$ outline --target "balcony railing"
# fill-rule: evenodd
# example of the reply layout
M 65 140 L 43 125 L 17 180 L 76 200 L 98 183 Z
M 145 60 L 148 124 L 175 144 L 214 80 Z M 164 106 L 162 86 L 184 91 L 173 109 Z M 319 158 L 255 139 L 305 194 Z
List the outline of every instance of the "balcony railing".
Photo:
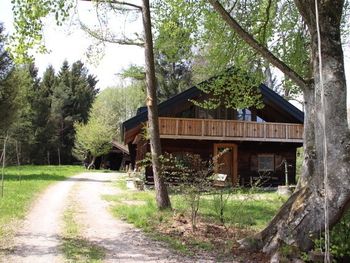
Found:
M 243 121 L 229 120 L 203 119 L 175 118 L 161 117 L 159 119 L 160 134 L 161 138 L 186 139 L 198 139 L 221 140 L 244 141 L 259 141 L 292 142 L 303 143 L 303 124 L 285 123 L 279 123 L 263 122 L 263 123 Z

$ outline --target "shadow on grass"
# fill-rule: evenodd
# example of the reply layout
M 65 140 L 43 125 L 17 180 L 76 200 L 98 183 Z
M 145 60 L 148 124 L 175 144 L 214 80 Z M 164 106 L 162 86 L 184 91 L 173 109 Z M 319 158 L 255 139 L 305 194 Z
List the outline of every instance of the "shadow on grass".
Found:
M 90 241 L 80 237 L 70 238 L 65 237 L 61 239 L 63 243 L 61 248 L 65 255 L 68 260 L 73 260 L 73 262 L 101 262 L 104 258 L 106 253 L 104 248 Z

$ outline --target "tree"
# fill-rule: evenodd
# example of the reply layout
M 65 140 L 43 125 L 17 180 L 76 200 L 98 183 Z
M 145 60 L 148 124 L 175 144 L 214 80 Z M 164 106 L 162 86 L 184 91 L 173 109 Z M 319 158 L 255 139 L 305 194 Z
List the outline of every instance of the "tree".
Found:
M 74 127 L 76 133 L 75 144 L 73 149 L 73 153 L 76 158 L 83 160 L 90 154 L 92 155 L 92 159 L 88 161 L 90 162 L 87 169 L 90 169 L 94 164 L 97 157 L 108 153 L 112 146 L 112 140 L 114 133 L 114 129 L 106 123 L 100 119 L 92 116 L 86 124 L 82 123 L 75 123 Z
M 17 105 L 15 100 L 18 92 L 17 85 L 13 84 L 13 79 L 11 79 L 14 67 L 13 61 L 11 59 L 8 53 L 4 47 L 6 37 L 4 34 L 4 28 L 2 23 L 0 23 L 0 126 L 2 131 L 6 127 L 8 127 L 13 120 L 16 110 Z
M 137 109 L 141 106 L 145 99 L 144 93 L 142 92 L 141 87 L 134 84 L 129 85 L 131 86 L 110 88 L 104 89 L 97 97 L 92 106 L 87 123 L 75 123 L 74 128 L 76 133 L 73 153 L 76 158 L 83 161 L 89 153 L 92 158 L 90 161 L 90 167 L 95 163 L 96 158 L 107 153 L 111 149 L 113 140 L 120 141 L 120 126 L 123 121 L 135 115 Z
M 152 167 L 156 192 L 156 200 L 159 209 L 165 209 L 171 207 L 169 196 L 164 181 L 159 158 L 162 153 L 161 148 L 159 131 L 158 112 L 158 106 L 156 92 L 156 81 L 154 60 L 152 35 L 151 26 L 151 21 L 149 5 L 149 0 L 143 0 L 142 13 L 142 19 L 144 28 L 145 40 L 145 59 L 147 99 L 146 98 L 146 103 L 148 111 L 148 116 L 150 140 L 151 153 L 152 157 Z
M 74 122 L 86 122 L 88 117 L 88 113 L 93 102 L 98 92 L 95 86 L 97 82 L 94 76 L 88 74 L 87 70 L 84 66 L 82 62 L 78 61 L 73 63 L 71 67 L 69 65 L 66 60 L 58 73 L 56 85 L 54 87 L 52 91 L 51 116 L 51 122 L 55 130 L 55 135 L 52 141 L 56 147 L 59 161 L 59 163 L 72 163 L 72 154 L 71 154 L 74 143 L 74 137 L 75 135 L 73 126 Z
M 303 90 L 305 106 L 304 141 L 304 155 L 303 172 L 296 190 L 268 226 L 256 238 L 260 240 L 261 247 L 266 252 L 274 253 L 283 245 L 293 245 L 305 251 L 309 250 L 312 246 L 312 236 L 322 231 L 325 224 L 331 226 L 338 222 L 350 203 L 350 179 L 348 175 L 350 171 L 350 134 L 347 122 L 346 107 L 346 83 L 345 79 L 341 35 L 341 21 L 344 5 L 344 0 L 326 1 L 317 1 L 318 17 L 315 18 L 315 2 L 295 0 L 295 4 L 307 27 L 311 45 L 310 50 L 311 54 L 312 76 L 311 80 L 306 80 L 270 52 L 267 48 L 263 46 L 238 24 L 236 20 L 228 13 L 218 1 L 210 1 L 215 10 L 238 35 L 261 56 L 279 69 Z M 324 198 L 328 204 L 328 208 L 325 212 Z M 321 43 L 318 42 L 318 28 L 320 33 Z M 323 57 L 321 66 L 319 62 L 319 56 Z M 322 47 L 319 54 L 318 43 Z M 316 18 L 320 21 L 318 27 Z M 325 221 L 328 216 L 329 222 Z
M 243 40 L 237 37 L 234 31 L 230 29 L 218 15 L 210 9 L 207 1 L 196 1 L 166 0 L 156 2 L 156 9 L 155 24 L 160 35 L 164 35 L 165 41 L 159 43 L 160 48 L 174 50 L 169 43 L 181 43 L 178 48 L 191 51 L 179 56 L 183 59 L 192 59 L 193 79 L 198 83 L 212 76 L 220 74 L 228 68 L 233 66 L 249 73 L 251 78 L 255 78 L 257 82 L 263 81 L 271 88 L 276 90 L 287 99 L 294 98 L 300 94 L 300 89 L 285 78 L 281 80 L 289 85 L 282 85 L 277 82 L 269 63 L 257 56 L 255 51 L 247 48 Z M 268 0 L 256 1 L 239 1 L 225 1 L 226 6 L 245 29 L 254 34 L 261 44 L 267 46 L 272 44 L 273 51 L 286 61 L 299 72 L 303 73 L 308 70 L 307 60 L 308 56 L 306 47 L 309 42 L 305 38 L 305 29 L 295 7 L 287 1 L 272 1 Z M 178 24 L 181 29 L 176 29 Z M 188 39 L 183 39 L 184 35 Z
M 148 108 L 151 137 L 151 147 L 153 162 L 153 168 L 158 207 L 161 209 L 170 207 L 170 200 L 159 169 L 159 155 L 161 154 L 157 110 L 157 100 L 156 93 L 153 49 L 150 12 L 149 7 L 149 1 L 145 0 L 142 1 L 142 6 L 124 1 L 107 1 L 102 2 L 114 12 L 141 12 L 144 28 L 145 42 L 140 42 L 139 38 L 131 40 L 124 36 L 121 38 L 109 37 L 105 38 L 104 32 L 91 30 L 85 26 L 86 31 L 96 38 L 102 41 L 108 41 L 114 43 L 129 45 L 144 45 L 145 49 L 145 55 Z M 14 0 L 14 20 L 16 31 L 14 34 L 11 48 L 19 61 L 28 58 L 28 50 L 34 47 L 40 47 L 44 49 L 42 42 L 42 32 L 43 26 L 42 19 L 48 15 L 53 13 L 58 24 L 60 25 L 68 15 L 73 3 L 69 1 L 60 1 L 54 0 L 44 1 L 40 0 L 36 1 L 30 1 Z M 97 1 L 95 6 L 100 7 L 101 1 Z

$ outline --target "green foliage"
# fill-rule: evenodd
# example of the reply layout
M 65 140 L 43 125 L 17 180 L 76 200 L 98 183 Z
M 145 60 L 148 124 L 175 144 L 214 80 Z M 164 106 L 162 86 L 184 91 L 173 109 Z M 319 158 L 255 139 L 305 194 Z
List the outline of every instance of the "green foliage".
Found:
M 141 66 L 134 65 L 130 65 L 127 69 L 123 70 L 122 74 L 120 75 L 124 78 L 129 78 L 140 81 L 144 81 L 146 77 L 146 74 L 144 68 Z
M 287 78 L 282 80 L 282 85 L 277 85 L 275 77 L 271 74 L 270 65 L 259 56 L 241 39 L 231 29 L 212 8 L 208 1 L 192 1 L 166 0 L 155 2 L 155 26 L 159 42 L 156 46 L 158 50 L 170 50 L 169 54 L 176 54 L 178 61 L 182 60 L 193 59 L 194 81 L 199 82 L 217 74 L 232 66 L 245 72 L 257 74 L 262 82 L 261 75 L 264 75 L 265 81 L 271 88 L 275 89 L 288 99 L 298 97 L 301 91 Z M 280 2 L 276 0 L 250 1 L 243 0 L 233 1 L 226 0 L 221 2 L 231 15 L 240 23 L 242 27 L 263 45 L 267 47 L 277 56 L 302 76 L 308 78 L 310 74 L 309 55 L 309 44 L 308 35 L 300 15 L 293 2 L 286 1 Z M 186 52 L 178 52 L 182 49 Z
M 95 87 L 96 83 L 95 77 L 88 74 L 87 70 L 81 62 L 78 61 L 73 63 L 71 69 L 67 62 L 64 62 L 60 72 L 56 75 L 52 66 L 49 66 L 44 73 L 41 80 L 38 76 L 38 71 L 34 64 L 17 66 L 12 70 L 10 75 L 6 80 L 6 89 L 1 89 L 0 94 L 4 91 L 10 91 L 9 96 L 5 95 L 6 102 L 0 104 L 0 107 L 7 107 L 1 113 L 5 114 L 1 128 L 2 134 L 6 128 L 11 140 L 9 146 L 9 152 L 7 163 L 17 163 L 16 147 L 18 147 L 21 163 L 30 163 L 47 164 L 58 163 L 58 148 L 60 152 L 61 163 L 71 163 L 73 160 L 71 151 L 75 134 L 74 135 L 73 122 L 86 122 L 91 105 L 98 91 Z
M 182 193 L 171 191 L 170 197 L 173 209 L 172 211 L 167 210 L 163 211 L 158 211 L 155 201 L 155 194 L 153 190 L 138 192 L 139 191 L 124 190 L 120 194 L 104 196 L 105 199 L 111 202 L 113 206 L 112 211 L 113 215 L 135 225 L 145 231 L 155 239 L 165 241 L 173 248 L 179 251 L 187 253 L 191 247 L 211 250 L 214 244 L 208 243 L 204 243 L 195 237 L 188 243 L 184 243 L 181 235 L 173 235 L 165 234 L 161 229 L 172 229 L 176 215 L 182 215 L 191 210 L 190 204 L 186 200 L 186 196 Z M 232 190 L 232 192 L 227 200 L 224 216 L 226 224 L 226 228 L 235 227 L 251 230 L 262 230 L 273 217 L 284 201 L 279 198 L 277 194 L 273 193 Z M 200 200 L 199 208 L 200 218 L 201 222 L 209 223 L 210 225 L 221 224 L 220 220 L 215 211 L 215 205 L 213 201 L 216 192 L 208 191 L 203 194 Z
M 156 72 L 157 82 L 157 97 L 159 101 L 163 101 L 170 98 L 187 89 L 191 86 L 192 82 L 192 67 L 190 62 L 182 60 L 176 61 L 174 62 L 170 59 L 163 53 L 161 53 L 158 50 L 155 55 Z
M 350 258 L 350 210 L 348 210 L 342 218 L 340 222 L 335 225 L 332 229 L 330 233 L 330 252 L 334 257 L 334 258 L 343 262 L 341 260 L 346 258 Z M 324 238 L 323 236 L 319 239 L 315 240 L 315 248 L 324 251 Z
M 230 197 L 232 193 L 233 192 L 229 190 L 224 188 L 220 188 L 213 192 L 213 204 L 214 210 L 217 216 L 221 223 L 221 224 L 225 224 L 225 214 L 227 207 L 228 200 Z
M 120 124 L 125 120 L 134 116 L 138 108 L 144 105 L 145 99 L 145 95 L 143 90 L 143 86 L 138 83 L 132 83 L 132 84 L 125 86 L 114 87 L 105 89 L 101 92 L 97 98 L 95 103 L 93 109 L 90 114 L 93 117 L 103 118 L 105 122 L 114 127 L 116 133 L 115 135 L 118 141 L 119 140 L 120 130 Z
M 73 151 L 74 156 L 80 160 L 83 160 L 89 151 L 95 157 L 103 155 L 109 152 L 112 146 L 111 142 L 114 135 L 114 131 L 113 127 L 109 126 L 98 118 L 90 118 L 87 124 L 80 123 L 76 123 L 74 127 L 75 128 L 76 136 L 75 143 Z
M 91 109 L 87 123 L 77 122 L 74 124 L 76 134 L 73 152 L 75 157 L 82 161 L 85 158 L 88 152 L 95 157 L 108 153 L 112 146 L 111 144 L 112 140 L 120 141 L 120 124 L 125 120 L 135 115 L 137 108 L 143 104 L 144 98 L 144 94 L 140 86 L 132 83 L 130 86 L 117 88 L 109 88 L 102 91 L 97 97 Z
M 33 60 L 33 56 L 29 54 L 29 50 L 36 49 L 41 52 L 45 52 L 47 51 L 43 43 L 43 29 L 45 24 L 43 20 L 50 14 L 54 15 L 57 25 L 61 25 L 63 21 L 65 21 L 69 15 L 69 12 L 72 8 L 75 2 L 71 0 L 68 1 L 64 0 L 38 0 L 34 1 L 30 0 L 12 0 L 15 32 L 10 39 L 10 47 L 11 52 L 14 56 L 17 63 L 27 63 Z
M 213 165 L 201 159 L 200 155 L 188 153 L 184 154 L 180 160 L 171 154 L 166 154 L 159 157 L 161 165 L 161 175 L 170 186 L 177 192 L 183 194 L 184 200 L 189 206 L 191 216 L 192 228 L 194 231 L 196 228 L 197 218 L 201 196 L 203 192 L 208 190 L 211 187 L 213 171 Z M 142 167 L 151 165 L 151 157 L 149 154 L 145 159 L 137 164 Z
M 18 102 L 16 99 L 18 92 L 18 84 L 13 81 L 15 80 L 13 70 L 14 67 L 13 62 L 4 47 L 5 45 L 6 37 L 4 33 L 4 28 L 2 23 L 0 23 L 0 130 L 4 130 L 4 128 L 9 126 L 13 120 L 16 113 L 18 106 L 19 108 Z
M 263 107 L 262 97 L 258 88 L 258 83 L 254 77 L 248 77 L 246 74 L 248 73 L 243 73 L 240 71 L 231 69 L 218 76 L 211 79 L 210 81 L 202 83 L 196 86 L 206 94 L 210 95 L 208 99 L 202 102 L 196 101 L 191 101 L 196 105 L 204 108 L 211 109 L 215 109 L 221 106 L 228 108 L 238 109 L 242 109 L 252 107 L 259 109 Z

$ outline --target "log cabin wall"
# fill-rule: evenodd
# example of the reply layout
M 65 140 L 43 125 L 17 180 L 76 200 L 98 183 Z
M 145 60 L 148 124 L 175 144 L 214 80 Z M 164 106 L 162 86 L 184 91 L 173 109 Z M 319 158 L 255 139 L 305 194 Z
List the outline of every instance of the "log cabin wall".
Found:
M 296 184 L 296 150 L 298 145 L 290 143 L 278 143 L 236 142 L 238 149 L 237 163 L 238 167 L 238 177 L 240 185 L 249 186 L 257 184 L 257 186 L 272 186 L 283 185 L 285 182 L 285 168 L 283 160 L 286 159 L 288 166 L 288 180 L 290 184 Z M 211 160 L 213 156 L 213 151 L 214 145 L 219 141 L 183 140 L 161 139 L 163 153 L 164 152 L 173 153 L 190 153 L 199 154 L 203 160 Z M 271 158 L 273 161 L 273 167 L 267 169 L 263 167 L 259 167 L 259 161 Z M 220 141 L 220 143 L 232 143 L 232 141 Z

